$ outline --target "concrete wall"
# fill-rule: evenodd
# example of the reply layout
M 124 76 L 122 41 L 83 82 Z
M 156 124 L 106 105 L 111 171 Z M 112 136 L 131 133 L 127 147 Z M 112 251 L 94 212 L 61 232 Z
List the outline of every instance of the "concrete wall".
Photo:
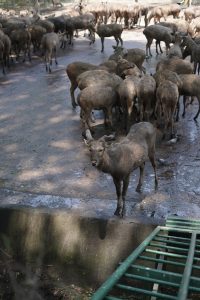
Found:
M 107 220 L 84 218 L 62 211 L 55 211 L 53 212 L 41 210 L 25 209 L 0 209 L 0 225 L 1 249 L 5 249 L 9 254 L 13 255 L 18 259 L 26 262 L 34 260 L 41 263 L 57 263 L 64 266 L 65 270 L 73 276 L 80 277 L 75 279 L 92 285 L 101 283 L 114 271 L 119 262 L 125 258 L 151 233 L 155 226 L 151 225 L 134 222 L 129 222 L 117 219 Z

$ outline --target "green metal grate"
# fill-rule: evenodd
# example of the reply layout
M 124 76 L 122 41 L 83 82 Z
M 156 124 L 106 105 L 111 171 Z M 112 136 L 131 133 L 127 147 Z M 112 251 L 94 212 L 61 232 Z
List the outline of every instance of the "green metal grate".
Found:
M 101 300 L 99 299 L 114 300 L 126 299 L 141 300 L 149 299 L 151 300 L 160 299 L 171 300 L 200 299 L 200 221 L 174 217 L 170 217 L 166 222 L 166 226 L 158 226 L 131 254 L 102 285 L 91 298 L 93 300 Z
M 176 228 L 181 228 L 195 230 L 200 231 L 200 219 L 189 219 L 177 217 L 169 217 L 166 221 L 166 226 Z

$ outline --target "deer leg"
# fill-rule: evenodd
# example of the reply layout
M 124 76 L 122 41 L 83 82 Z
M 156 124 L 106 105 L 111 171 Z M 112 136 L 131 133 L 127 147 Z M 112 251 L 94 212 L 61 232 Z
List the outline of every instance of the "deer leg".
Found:
M 104 50 L 104 37 L 101 37 L 101 41 L 102 47 L 101 52 L 105 51 Z
M 170 116 L 168 112 L 167 113 L 166 108 L 164 105 L 163 109 L 164 119 L 164 131 L 162 139 L 164 140 L 167 134 L 169 126 L 170 126 Z
M 23 58 L 22 62 L 24 63 L 26 59 L 26 51 L 27 53 L 26 45 L 22 48 L 23 52 Z
M 183 96 L 183 111 L 182 115 L 183 119 L 185 116 L 186 102 L 187 97 L 185 96 Z
M 119 180 L 120 179 L 114 178 L 113 179 L 115 185 L 117 197 L 117 208 L 114 214 L 118 216 L 121 216 L 122 215 L 123 207 L 123 202 L 121 192 L 121 181 Z
M 164 44 L 166 45 L 166 55 L 168 55 L 168 52 L 170 48 L 170 44 L 168 43 Z
M 95 34 L 90 28 L 89 30 L 90 44 L 90 45 L 95 42 Z
M 94 123 L 96 122 L 95 119 L 95 118 L 93 110 L 90 115 L 90 120 L 93 124 Z
M 117 48 L 119 44 L 119 40 L 117 36 L 114 36 L 116 43 Z
M 78 86 L 76 82 L 71 82 L 70 92 L 71 96 L 71 101 L 73 108 L 76 108 L 77 105 L 75 99 L 74 92 L 75 90 Z
M 155 180 L 155 191 L 158 187 L 158 181 L 156 168 L 155 155 L 155 146 L 153 146 L 151 150 L 150 148 L 149 155 L 149 159 L 151 163 L 154 170 Z
M 157 98 L 155 106 L 154 111 L 153 113 L 156 120 L 157 120 L 159 116 L 160 119 L 160 100 Z M 158 109 L 159 107 L 159 111 L 158 113 Z
M 125 216 L 125 199 L 127 191 L 129 185 L 130 175 L 128 175 L 123 181 L 122 197 L 123 205 L 122 213 L 121 217 Z
M 175 134 L 174 125 L 174 118 L 176 107 L 176 106 L 172 109 L 171 114 L 170 120 L 171 124 L 171 138 L 173 138 Z
M 126 132 L 127 133 L 128 133 L 130 125 L 130 117 L 128 112 L 126 112 L 128 111 L 124 112 L 124 124 Z
M 144 103 L 141 103 L 141 99 L 137 99 L 140 101 L 138 101 L 140 106 L 139 108 L 140 114 L 140 122 L 144 121 Z
M 127 112 L 125 117 L 126 123 L 126 129 L 125 127 L 127 134 L 128 132 L 130 127 L 131 119 L 133 108 L 133 104 L 134 104 L 132 100 L 133 99 L 129 99 L 131 100 L 129 104 L 128 102 L 128 107 Z
M 26 52 L 27 55 L 30 62 L 31 62 L 31 52 L 30 45 L 31 44 L 27 43 Z
M 160 53 L 163 53 L 161 46 L 160 40 L 158 44 L 159 45 Z
M 170 133 L 170 138 L 172 138 L 173 134 L 173 119 L 172 121 L 173 116 L 171 114 L 169 117 L 168 125 L 169 123 Z
M 32 60 L 30 49 L 30 46 L 28 49 L 28 56 L 30 63 Z
M 146 15 L 145 15 L 144 19 L 145 25 L 145 29 L 148 25 L 148 19 Z
M 69 44 L 72 45 L 73 45 L 73 35 L 74 35 L 73 31 L 69 33 Z
M 90 121 L 91 111 L 90 109 L 86 109 L 84 112 L 84 114 L 83 121 L 85 125 L 85 129 L 88 129 L 89 128 L 91 132 L 92 130 L 90 125 Z
M 104 107 L 103 111 L 104 113 L 104 126 L 107 127 L 108 125 L 108 118 L 107 111 Z
M 195 99 L 195 97 L 193 96 L 191 96 L 191 100 L 189 104 L 192 104 Z
M 146 47 L 146 57 L 148 57 L 148 53 L 149 51 L 149 56 L 152 56 L 151 50 L 151 46 L 153 39 L 149 39 L 147 42 Z
M 179 116 L 180 104 L 180 96 L 177 103 L 176 114 L 176 122 L 180 121 L 179 120 Z
M 80 118 L 83 119 L 84 117 L 84 112 L 81 108 L 80 110 Z
M 158 46 L 159 42 L 157 40 L 156 42 L 156 54 L 158 55 L 159 54 L 158 50 Z
M 51 67 L 52 66 L 52 62 L 53 52 L 52 52 L 54 50 L 51 50 L 51 51 L 49 54 L 49 58 L 48 59 L 50 63 Z
M 140 169 L 140 174 L 139 181 L 137 186 L 136 191 L 139 192 L 141 191 L 141 187 L 143 182 L 144 174 L 144 169 L 145 163 L 144 163 L 139 167 Z
M 78 37 L 78 29 L 76 29 L 75 32 L 74 36 L 77 37 Z
M 54 52 L 55 64 L 57 65 L 58 64 L 57 59 L 57 54 L 56 47 L 54 48 Z
M 123 41 L 120 35 L 119 37 L 119 41 L 120 39 L 121 46 L 123 46 Z
M 112 107 L 108 107 L 107 110 L 106 114 L 107 113 L 108 122 L 111 128 L 112 128 L 113 123 L 112 122 Z
M 199 106 L 198 111 L 194 118 L 194 120 L 196 120 L 200 112 L 200 97 L 196 97 L 198 98 Z
M 5 66 L 3 58 L 2 59 L 2 69 L 4 76 L 6 74 L 5 70 Z
M 45 55 L 45 60 L 46 68 L 46 72 L 50 71 L 49 70 L 49 66 L 48 61 L 46 56 Z
M 6 64 L 9 69 L 10 66 L 10 59 L 9 55 L 6 55 Z
M 194 68 L 193 73 L 196 74 L 197 67 L 197 63 L 198 62 L 194 61 Z
M 48 54 L 47 58 L 48 72 L 51 73 L 51 71 L 52 59 L 50 55 Z
M 163 53 L 161 46 L 161 42 L 159 40 L 158 44 L 160 52 L 161 53 Z

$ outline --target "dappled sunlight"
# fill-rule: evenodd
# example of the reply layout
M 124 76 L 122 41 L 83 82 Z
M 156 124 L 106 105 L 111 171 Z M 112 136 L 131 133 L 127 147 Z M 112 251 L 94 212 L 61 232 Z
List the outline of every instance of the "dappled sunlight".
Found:
M 49 168 L 41 169 L 42 168 L 34 169 L 34 164 L 32 169 L 26 170 L 21 170 L 21 174 L 17 176 L 20 181 L 27 181 L 36 179 L 40 180 L 42 177 L 45 178 L 45 176 L 56 175 L 62 174 L 64 172 L 64 168 L 61 166 L 54 166 L 53 168 Z
M 51 107 L 50 108 L 51 111 L 55 112 L 56 111 L 60 111 L 58 110 L 62 109 L 62 105 L 60 104 L 56 104 Z
M 76 171 L 74 175 L 77 177 L 76 187 L 77 189 L 80 188 L 88 188 L 93 187 L 91 186 L 95 183 L 91 182 L 91 179 L 89 178 L 84 178 L 81 173 L 78 172 L 78 174 Z M 98 185 L 99 184 L 95 185 L 98 186 Z M 95 195 L 94 196 L 95 198 Z
M 42 180 L 42 182 L 40 181 L 37 182 L 38 186 L 42 192 L 49 191 L 47 192 L 52 193 L 54 192 L 56 195 L 56 191 L 55 193 L 57 186 L 57 184 L 53 182 L 53 179 L 52 181 L 48 181 L 48 180 L 45 176 Z
M 36 77 L 30 76 L 26 76 L 25 80 L 29 83 L 37 82 L 38 80 L 38 78 Z
M 56 236 L 57 246 L 58 255 L 65 257 L 69 260 L 73 260 L 78 248 L 80 245 L 79 244 L 82 239 L 81 228 L 80 230 L 79 223 L 79 219 L 73 215 L 68 215 L 66 219 L 66 214 L 58 214 L 52 221 L 52 227 L 54 228 L 54 232 L 56 232 Z M 67 253 L 66 251 L 67 248 Z
M 25 94 L 21 94 L 17 96 L 14 96 L 15 100 L 22 100 L 26 99 L 31 95 L 27 93 Z M 11 99 L 11 101 L 12 101 L 12 100 Z M 23 108 L 22 107 L 22 109 L 23 109 Z
M 64 92 L 62 91 L 66 92 L 66 86 L 64 85 L 61 87 L 57 87 L 55 94 L 57 94 L 57 92 Z
M 9 120 L 13 115 L 14 114 L 8 113 L 10 114 L 7 113 L 5 114 L 1 114 L 0 116 L 0 120 L 1 122 Z
M 34 213 L 30 214 L 25 211 L 22 211 L 19 213 L 16 212 L 12 214 L 12 217 L 10 221 L 11 233 L 16 236 L 18 243 L 17 247 L 21 247 L 21 254 L 24 258 L 26 257 L 27 258 L 32 255 L 37 254 L 35 253 L 42 255 L 43 251 L 44 237 L 44 231 L 43 233 L 44 225 L 44 221 L 45 221 L 42 214 Z M 18 234 L 21 233 L 21 235 Z M 23 231 L 23 236 L 22 234 Z
M 4 151 L 9 152 L 13 152 L 18 150 L 18 144 L 11 144 L 3 146 L 4 150 Z
M 14 84 L 14 83 L 18 82 L 18 78 L 16 77 L 17 78 L 13 77 L 12 79 L 8 78 L 10 79 L 6 78 L 6 80 L 4 79 L 6 81 L 1 81 L 1 84 L 4 85 Z
M 155 205 L 155 199 L 156 197 L 156 202 L 157 204 L 160 203 L 168 202 L 170 198 L 165 195 L 161 193 L 156 193 L 156 195 L 152 195 L 148 196 L 139 204 L 142 209 L 144 209 Z
M 59 158 L 57 157 L 59 156 L 53 155 L 48 155 L 47 162 L 49 164 L 55 165 L 55 163 L 57 163 Z
M 18 179 L 22 181 L 28 181 L 32 179 L 38 178 L 39 179 L 40 177 L 45 175 L 45 171 L 43 170 L 36 169 L 38 170 L 36 170 L 32 169 L 30 170 L 26 170 L 22 171 L 20 175 L 18 175 Z
M 13 125 L 9 124 L 9 125 L 6 126 L 6 125 L 2 128 L 0 128 L 0 133 L 1 133 L 6 136 L 7 134 L 9 137 L 10 132 L 14 131 L 16 129 L 16 125 L 14 123 Z M 13 122 L 13 118 L 12 116 L 12 120 Z
M 28 250 L 26 251 L 34 252 L 36 251 L 42 253 L 41 251 L 37 251 L 43 246 L 43 234 L 44 218 L 40 215 L 36 214 L 31 214 L 27 220 L 27 223 L 25 228 L 27 228 L 27 233 L 25 237 L 25 248 Z
M 65 116 L 60 115 L 62 116 L 53 117 L 49 119 L 49 123 L 54 124 L 55 124 L 65 121 Z
M 64 168 L 63 166 L 58 166 L 56 167 L 55 165 L 55 167 L 47 169 L 45 173 L 47 174 L 45 175 L 53 175 L 58 176 L 59 174 L 63 174 L 65 169 Z
M 67 112 L 67 115 L 70 115 L 72 121 L 78 121 L 80 125 L 81 121 L 79 115 L 79 113 L 77 113 L 74 115 L 75 114 L 71 115 L 73 114 L 69 112 Z
M 57 141 L 53 141 L 49 144 L 53 147 L 54 147 L 64 150 L 70 150 L 74 148 L 73 144 L 67 140 L 61 140 Z

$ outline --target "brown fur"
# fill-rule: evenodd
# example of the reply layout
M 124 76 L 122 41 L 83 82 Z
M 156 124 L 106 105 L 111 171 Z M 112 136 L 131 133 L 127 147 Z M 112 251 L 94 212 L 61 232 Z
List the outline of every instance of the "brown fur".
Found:
M 174 121 L 175 113 L 177 106 L 179 98 L 179 94 L 177 85 L 171 81 L 167 80 L 163 80 L 160 84 L 157 89 L 156 94 L 157 100 L 156 107 L 155 111 L 159 106 L 161 112 L 164 116 L 164 125 L 165 123 L 164 132 L 164 137 L 165 137 L 167 130 L 168 127 L 170 127 L 171 138 L 172 137 L 174 136 Z
M 143 182 L 144 169 L 145 163 L 149 158 L 153 167 L 155 175 L 155 187 L 156 189 L 158 184 L 156 172 L 155 155 L 155 150 L 156 130 L 152 124 L 147 122 L 142 122 L 133 125 L 130 130 L 127 136 L 118 143 L 114 143 L 109 146 L 101 139 L 96 141 L 92 140 L 89 144 L 92 165 L 95 166 L 100 170 L 111 175 L 116 188 L 117 198 L 117 208 L 114 214 L 123 217 L 125 213 L 125 199 L 130 179 L 130 175 L 135 169 L 140 168 L 140 175 L 139 182 L 136 189 L 139 193 Z

